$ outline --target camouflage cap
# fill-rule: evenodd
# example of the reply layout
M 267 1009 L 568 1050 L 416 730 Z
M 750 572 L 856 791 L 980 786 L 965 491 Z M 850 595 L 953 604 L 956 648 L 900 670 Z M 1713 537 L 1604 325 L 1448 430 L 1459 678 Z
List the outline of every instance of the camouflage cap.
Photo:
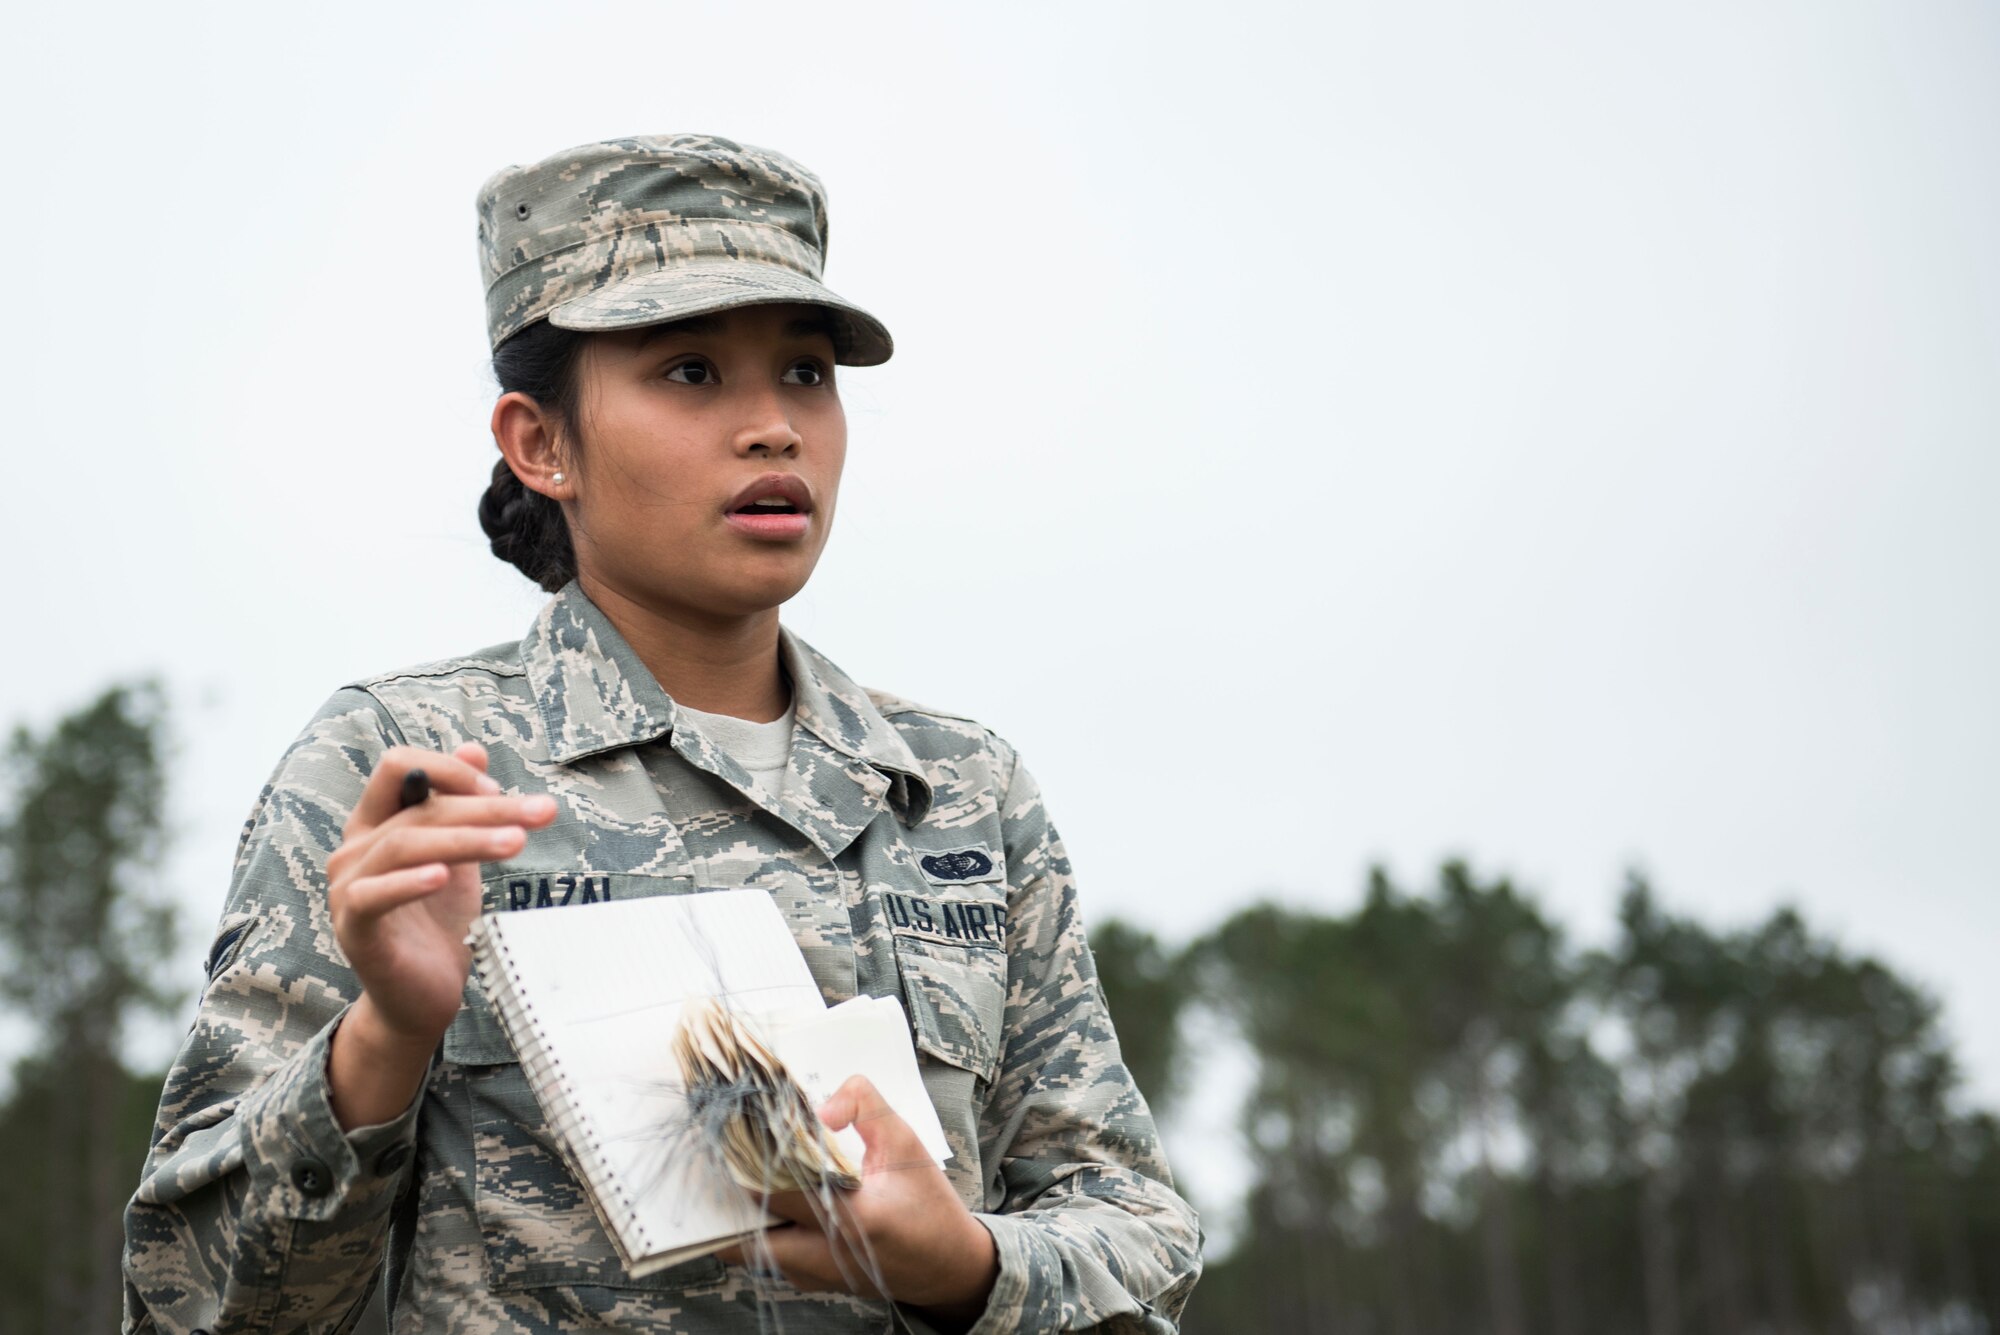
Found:
M 494 348 L 538 319 L 579 332 L 641 327 L 740 306 L 792 302 L 814 304 L 832 313 L 838 362 L 851 365 L 878 365 L 892 355 L 892 337 L 877 319 L 820 284 L 828 233 L 825 191 L 815 175 L 780 154 L 708 135 L 639 136 L 588 144 L 494 174 L 481 189 L 479 241 L 486 276 L 489 337 Z

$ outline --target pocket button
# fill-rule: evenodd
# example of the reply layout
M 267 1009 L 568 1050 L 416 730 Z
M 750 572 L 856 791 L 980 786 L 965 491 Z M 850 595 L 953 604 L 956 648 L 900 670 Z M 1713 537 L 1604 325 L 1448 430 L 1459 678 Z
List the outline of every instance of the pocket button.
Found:
M 332 1176 L 326 1165 L 316 1158 L 302 1158 L 293 1164 L 290 1176 L 295 1187 L 307 1198 L 324 1198 L 333 1188 Z

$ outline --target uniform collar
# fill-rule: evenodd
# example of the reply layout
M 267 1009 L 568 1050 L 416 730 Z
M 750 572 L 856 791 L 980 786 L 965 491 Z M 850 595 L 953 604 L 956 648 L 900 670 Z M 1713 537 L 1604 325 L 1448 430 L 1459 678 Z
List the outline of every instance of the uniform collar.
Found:
M 572 580 L 544 608 L 521 645 L 523 668 L 546 728 L 551 761 L 564 764 L 613 749 L 654 741 L 675 733 L 676 705 L 605 615 Z M 853 778 L 887 805 L 906 826 L 921 822 L 933 799 L 929 781 L 903 736 L 882 716 L 864 689 L 790 630 L 780 626 L 780 653 L 793 686 L 798 725 L 848 763 Z M 675 742 L 703 748 L 697 728 Z

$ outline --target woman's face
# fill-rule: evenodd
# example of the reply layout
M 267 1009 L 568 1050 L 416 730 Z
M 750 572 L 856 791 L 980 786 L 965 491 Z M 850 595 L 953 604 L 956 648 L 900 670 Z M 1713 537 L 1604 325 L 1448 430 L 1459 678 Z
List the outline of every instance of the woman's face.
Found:
M 567 509 L 581 577 L 658 611 L 710 619 L 734 619 L 774 609 L 800 591 L 815 568 L 831 527 L 846 445 L 846 424 L 834 380 L 834 346 L 824 313 L 802 304 L 744 307 L 675 324 L 596 335 L 578 358 L 578 420 L 569 426 L 582 443 L 569 457 Z

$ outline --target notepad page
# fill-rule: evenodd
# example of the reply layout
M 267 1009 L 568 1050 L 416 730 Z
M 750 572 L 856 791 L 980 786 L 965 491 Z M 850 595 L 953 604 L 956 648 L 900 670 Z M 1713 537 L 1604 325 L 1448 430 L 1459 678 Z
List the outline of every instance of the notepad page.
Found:
M 751 1017 L 807 1016 L 824 1011 L 823 1000 L 799 949 L 767 891 L 752 889 L 639 899 L 542 912 L 494 914 L 488 927 L 502 946 L 516 989 L 528 1004 L 579 1115 L 622 1191 L 623 1208 L 599 1201 L 628 1255 L 684 1252 L 687 1247 L 754 1230 L 771 1220 L 695 1149 L 672 1045 L 681 1010 L 690 999 L 719 995 Z
M 774 1018 L 762 1027 L 772 1048 L 815 1106 L 827 1100 L 852 1074 L 866 1074 L 889 1107 L 909 1124 L 930 1156 L 942 1165 L 952 1153 L 918 1067 L 905 1012 L 896 998 L 863 996 L 811 1014 Z M 862 1164 L 864 1145 L 852 1126 L 832 1135 L 855 1164 Z

